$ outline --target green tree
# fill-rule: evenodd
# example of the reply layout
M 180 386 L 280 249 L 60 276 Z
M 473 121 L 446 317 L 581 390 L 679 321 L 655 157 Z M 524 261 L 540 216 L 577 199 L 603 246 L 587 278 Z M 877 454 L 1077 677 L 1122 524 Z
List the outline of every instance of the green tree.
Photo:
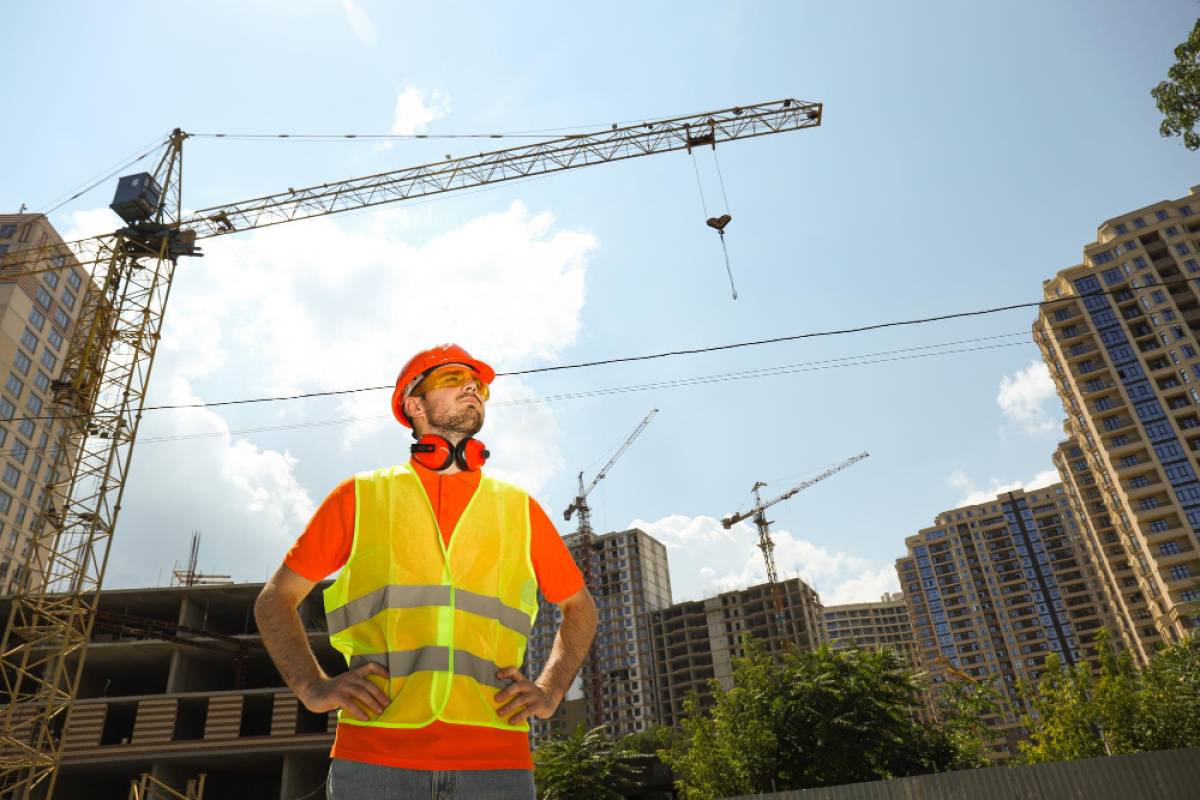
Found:
M 1200 636 L 1194 635 L 1159 652 L 1141 675 L 1141 688 L 1135 716 L 1139 722 L 1141 745 L 1143 749 L 1168 749 L 1200 746 Z
M 1128 652 L 1116 654 L 1110 646 L 1106 631 L 1097 636 L 1100 659 L 1095 671 L 1086 662 L 1065 669 L 1054 655 L 1048 658 L 1039 683 L 1021 687 L 1030 712 L 1023 720 L 1030 738 L 1021 744 L 1022 755 L 1029 764 L 1160 749 L 1200 746 L 1200 639 L 1194 636 L 1161 649 L 1143 671 L 1136 669 Z
M 745 656 L 735 660 L 733 689 L 726 691 L 712 681 L 713 704 L 706 710 L 695 696 L 688 701 L 681 734 L 665 757 L 679 779 L 677 784 L 685 800 L 700 800 L 731 795 L 829 785 L 945 770 L 976 759 L 962 752 L 960 741 L 916 719 L 921 687 L 913 673 L 905 668 L 894 651 L 835 651 L 826 646 L 812 652 L 791 651 L 777 663 L 757 642 L 745 639 Z
M 1164 119 L 1160 125 L 1160 134 L 1165 137 L 1182 135 L 1184 146 L 1191 150 L 1200 149 L 1200 134 L 1195 130 L 1200 117 L 1200 20 L 1198 20 L 1187 40 L 1175 48 L 1176 63 L 1168 69 L 1168 80 L 1159 83 L 1151 92 Z
M 628 770 L 620 761 L 613 742 L 600 726 L 587 731 L 581 723 L 573 733 L 565 737 L 552 739 L 538 748 L 534 755 L 536 783 L 542 800 L 618 800 L 624 796 L 620 792 L 628 782 Z
M 996 735 L 988 726 L 988 720 L 996 718 L 1002 711 L 1002 697 L 989 680 L 970 681 L 958 680 L 946 683 L 938 703 L 938 715 L 940 722 L 933 730 L 947 741 L 949 769 L 962 769 L 975 768 L 988 765 L 987 745 Z

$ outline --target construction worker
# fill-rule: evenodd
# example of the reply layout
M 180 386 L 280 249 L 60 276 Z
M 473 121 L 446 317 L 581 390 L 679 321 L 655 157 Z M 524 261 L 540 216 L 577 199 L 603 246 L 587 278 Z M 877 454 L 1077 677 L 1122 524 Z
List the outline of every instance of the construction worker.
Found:
M 332 491 L 262 591 L 254 608 L 259 628 L 279 673 L 311 712 L 339 711 L 327 788 L 330 800 L 390 798 L 470 798 L 534 800 L 528 718 L 552 716 L 583 662 L 597 627 L 596 607 L 571 556 L 541 507 L 523 491 L 481 472 L 488 453 L 478 439 L 495 371 L 452 343 L 418 353 L 402 368 L 392 396 L 392 413 L 415 437 L 409 463 L 353 476 Z M 348 670 L 330 678 L 321 668 L 309 645 L 296 608 L 319 581 L 340 568 L 337 580 L 323 592 L 331 644 L 347 657 Z M 562 611 L 562 622 L 543 673 L 532 681 L 519 670 L 536 614 L 538 589 Z

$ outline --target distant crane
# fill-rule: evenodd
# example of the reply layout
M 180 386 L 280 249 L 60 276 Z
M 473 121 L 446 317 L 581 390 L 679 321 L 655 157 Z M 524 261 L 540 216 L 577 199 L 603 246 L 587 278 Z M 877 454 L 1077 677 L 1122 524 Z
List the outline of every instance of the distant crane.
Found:
M 752 517 L 758 530 L 759 537 L 758 546 L 763 553 L 766 566 L 767 576 L 775 606 L 777 635 L 782 636 L 786 630 L 784 606 L 773 555 L 774 544 L 770 536 L 769 527 L 770 523 L 765 514 L 766 509 L 785 500 L 868 457 L 870 453 L 862 452 L 827 469 L 818 475 L 791 488 L 780 495 L 764 503 L 758 491 L 768 485 L 760 481 L 755 483 L 752 489 L 755 499 L 755 506 L 748 511 L 727 516 L 720 521 L 724 529 L 730 529 L 734 524 Z
M 574 513 L 578 512 L 579 549 L 582 555 L 582 569 L 586 585 L 591 589 L 596 587 L 596 573 L 595 556 L 592 546 L 593 531 L 590 519 L 590 508 L 587 502 L 587 496 L 606 475 L 612 467 L 644 430 L 657 413 L 659 409 L 652 409 L 596 475 L 590 484 L 585 488 L 583 470 L 578 475 L 579 493 L 564 512 L 564 520 L 569 521 Z M 589 650 L 585 690 L 592 717 L 589 727 L 605 724 L 602 692 L 603 687 L 598 644 L 594 642 Z

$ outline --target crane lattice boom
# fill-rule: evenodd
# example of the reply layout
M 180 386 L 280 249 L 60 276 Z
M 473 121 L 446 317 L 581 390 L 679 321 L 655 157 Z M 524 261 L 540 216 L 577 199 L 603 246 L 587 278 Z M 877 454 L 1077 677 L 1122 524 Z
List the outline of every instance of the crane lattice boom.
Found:
M 599 482 L 605 477 L 611 468 L 627 450 L 633 442 L 643 431 L 659 410 L 653 408 L 628 437 L 604 466 L 596 475 L 591 484 L 583 489 L 583 472 L 579 472 L 580 492 L 576 499 L 564 512 L 564 519 L 569 521 L 574 512 L 580 508 L 586 498 Z
M 755 507 L 746 512 L 734 514 L 722 519 L 722 524 L 725 529 L 729 529 L 736 523 L 749 518 L 778 503 L 783 501 L 870 456 L 867 452 L 862 452 L 824 471 L 818 475 L 793 487 L 775 498 L 764 503 L 756 503 Z M 755 484 L 754 489 L 756 493 L 759 488 L 763 488 L 767 485 L 760 482 Z

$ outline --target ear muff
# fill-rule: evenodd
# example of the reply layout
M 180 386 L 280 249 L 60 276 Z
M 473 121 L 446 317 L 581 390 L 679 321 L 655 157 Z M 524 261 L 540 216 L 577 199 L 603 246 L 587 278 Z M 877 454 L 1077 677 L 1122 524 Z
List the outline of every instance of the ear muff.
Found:
M 409 448 L 413 457 L 420 465 L 435 471 L 441 471 L 456 463 L 460 469 L 467 471 L 475 471 L 483 466 L 490 454 L 483 443 L 473 438 L 464 439 L 457 446 L 453 446 L 444 438 L 435 434 L 426 434 Z
M 445 438 L 434 434 L 426 434 L 410 447 L 410 451 L 415 461 L 426 468 L 436 471 L 440 471 L 450 466 L 455 460 L 455 450 Z
M 455 450 L 455 459 L 461 470 L 474 471 L 480 469 L 490 455 L 483 443 L 473 438 L 467 438 L 459 443 Z

